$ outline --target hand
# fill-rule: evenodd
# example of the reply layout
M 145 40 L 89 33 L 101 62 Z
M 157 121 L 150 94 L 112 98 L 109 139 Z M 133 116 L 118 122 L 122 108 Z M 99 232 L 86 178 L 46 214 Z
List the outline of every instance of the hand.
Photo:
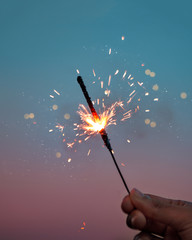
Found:
M 139 190 L 133 189 L 129 195 L 125 197 L 122 203 L 122 209 L 128 216 L 127 220 L 127 224 L 130 228 L 137 229 L 143 231 L 134 238 L 136 240 L 150 240 L 163 239 L 159 237 L 162 236 L 164 240 L 192 240 L 192 203 L 184 201 L 178 200 L 173 200 L 167 199 L 152 195 L 143 195 Z M 158 237 L 153 235 L 154 234 L 160 236 Z

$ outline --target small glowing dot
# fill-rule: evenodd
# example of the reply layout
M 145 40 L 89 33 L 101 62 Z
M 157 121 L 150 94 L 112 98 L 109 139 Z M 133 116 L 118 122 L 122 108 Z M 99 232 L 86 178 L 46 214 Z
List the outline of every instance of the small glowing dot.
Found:
M 181 99 L 186 99 L 187 97 L 187 93 L 183 92 L 180 94 Z
M 53 110 L 57 110 L 58 109 L 58 105 L 54 104 L 56 105 L 53 105 L 52 108 Z
M 122 41 L 125 40 L 125 37 L 123 36 L 121 37 Z
M 57 152 L 56 155 L 57 158 L 61 158 L 61 153 L 59 152 Z
M 151 88 L 155 91 L 158 91 L 159 90 L 159 86 L 156 84 Z
M 145 119 L 145 123 L 146 125 L 150 124 L 150 119 Z
M 24 114 L 24 118 L 27 119 L 29 119 L 29 114 Z
M 29 116 L 29 118 L 34 119 L 35 116 L 34 113 L 30 113 Z
M 146 71 L 145 69 L 145 74 L 148 75 L 150 75 L 151 72 L 148 68 Z
M 80 73 L 79 69 L 76 69 L 76 71 L 79 75 Z
M 129 144 L 131 142 L 128 138 L 127 141 Z
M 154 121 L 150 123 L 150 126 L 153 128 L 157 127 L 156 126 L 156 121 L 155 123 Z
M 70 157 L 68 160 L 68 163 L 70 163 L 72 159 Z
M 66 113 L 64 116 L 65 119 L 68 120 L 70 119 L 70 114 Z
M 150 77 L 155 77 L 156 73 L 154 72 L 150 72 Z
M 140 65 L 143 67 L 146 65 L 142 64 Z

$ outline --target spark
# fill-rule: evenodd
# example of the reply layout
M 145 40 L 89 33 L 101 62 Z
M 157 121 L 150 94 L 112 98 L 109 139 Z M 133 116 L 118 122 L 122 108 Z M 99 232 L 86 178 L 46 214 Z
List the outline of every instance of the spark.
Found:
M 70 163 L 72 159 L 70 158 L 68 158 L 68 163 Z
M 52 95 L 48 95 L 51 97 L 49 98 L 54 98 L 54 96 Z
M 142 86 L 143 84 L 143 82 L 140 83 L 139 81 L 137 82 L 139 86 Z
M 127 83 L 131 86 L 130 87 L 134 86 L 134 83 L 130 84 L 129 82 Z
M 129 144 L 131 142 L 128 138 L 127 141 Z
M 131 73 L 128 77 L 129 80 L 131 77 Z
M 148 96 L 150 94 L 147 92 L 146 91 L 145 96 Z
M 94 69 L 93 70 L 93 74 L 95 78 L 96 75 Z
M 73 148 L 74 142 L 70 143 L 67 143 L 67 147 L 69 148 Z
M 87 154 L 88 157 L 90 154 L 91 150 L 90 148 Z
M 57 124 L 55 127 L 59 129 L 60 132 L 63 132 L 64 128 L 64 126 L 60 124 Z
M 56 94 L 60 96 L 60 93 L 58 91 L 54 89 L 54 91 Z
M 111 55 L 111 47 L 109 50 L 109 55 Z
M 103 81 L 101 81 L 101 88 L 103 88 Z
M 50 129 L 49 132 L 53 132 L 53 129 Z
M 115 74 L 113 75 L 117 75 L 119 72 L 119 70 L 116 70 Z
M 91 137 L 89 136 L 85 138 L 84 141 L 86 141 Z M 85 134 L 87 133 L 85 132 L 84 132 Z
M 83 124 L 79 125 L 79 129 L 84 130 L 84 134 L 87 134 L 88 136 L 85 140 L 85 141 L 93 134 L 97 134 L 104 129 L 110 125 L 116 125 L 115 112 L 116 114 L 116 107 L 121 106 L 121 108 L 123 103 L 119 101 L 120 102 L 116 102 L 109 107 L 108 109 L 99 114 L 99 119 L 94 119 L 92 115 L 87 109 L 84 105 L 80 104 L 79 107 L 79 109 L 77 113 L 79 114 Z
M 127 73 L 127 71 L 125 71 L 123 75 L 123 79 L 124 79 Z
M 99 105 L 100 100 L 98 98 L 97 101 L 97 105 Z
M 134 90 L 130 93 L 129 97 L 131 97 L 135 92 L 135 90 Z
M 160 99 L 156 98 L 155 97 L 154 101 L 158 101 Z
M 126 119 L 131 118 L 132 112 L 132 110 L 131 110 L 127 111 L 127 112 L 123 114 L 123 119 L 122 117 L 121 121 L 125 121 Z
M 120 164 L 125 167 L 125 164 L 123 163 Z
M 79 69 L 76 69 L 76 71 L 79 75 L 80 73 Z
M 109 75 L 108 84 L 108 86 L 110 86 L 111 80 L 111 75 Z
M 150 110 L 148 109 L 146 110 L 144 111 L 146 112 L 150 112 Z
M 110 94 L 110 90 L 106 89 L 105 92 L 105 96 L 106 94 L 108 98 Z
M 124 36 L 121 37 L 122 41 L 126 38 Z

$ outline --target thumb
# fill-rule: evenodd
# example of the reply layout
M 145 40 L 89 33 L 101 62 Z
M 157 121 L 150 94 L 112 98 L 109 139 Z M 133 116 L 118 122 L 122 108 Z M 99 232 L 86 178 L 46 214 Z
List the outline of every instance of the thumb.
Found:
M 183 207 L 187 205 L 187 202 L 178 200 L 173 200 L 162 198 L 157 196 L 149 195 L 145 195 L 136 189 L 133 189 L 130 194 L 131 203 L 132 202 L 136 209 L 140 210 L 145 216 L 147 218 L 151 220 L 159 222 L 172 227 L 177 231 L 182 230 L 182 227 L 185 226 L 185 222 L 188 210 L 188 209 Z

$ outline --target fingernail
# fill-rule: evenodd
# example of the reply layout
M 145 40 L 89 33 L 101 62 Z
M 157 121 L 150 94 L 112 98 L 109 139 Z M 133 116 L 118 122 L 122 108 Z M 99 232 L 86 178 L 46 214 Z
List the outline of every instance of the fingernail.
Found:
M 133 191 L 135 197 L 142 198 L 151 199 L 149 195 L 144 194 L 137 189 L 135 187 Z
M 133 192 L 135 196 L 140 197 L 144 197 L 145 195 L 137 189 L 135 187 Z

